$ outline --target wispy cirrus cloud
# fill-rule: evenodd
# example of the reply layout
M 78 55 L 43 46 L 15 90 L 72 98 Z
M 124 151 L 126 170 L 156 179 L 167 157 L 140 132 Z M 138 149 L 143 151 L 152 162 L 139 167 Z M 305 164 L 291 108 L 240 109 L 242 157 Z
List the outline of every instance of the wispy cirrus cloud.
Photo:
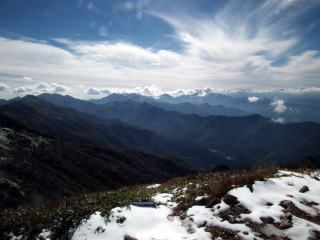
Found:
M 320 65 L 319 51 L 307 48 L 299 51 L 292 51 L 302 40 L 294 21 L 318 3 L 312 0 L 308 5 L 303 1 L 283 0 L 253 1 L 249 0 L 244 2 L 230 1 L 226 4 L 213 15 L 201 16 L 191 14 L 187 11 L 173 14 L 163 11 L 147 10 L 147 5 L 142 3 L 139 8 L 143 10 L 143 14 L 149 14 L 164 21 L 171 26 L 174 32 L 171 36 L 181 44 L 182 48 L 178 51 L 143 47 L 126 41 L 86 41 L 67 39 L 53 39 L 59 43 L 59 47 L 51 42 L 20 40 L 0 38 L 0 55 L 3 60 L 0 66 L 0 72 L 8 72 L 24 76 L 31 76 L 35 79 L 65 85 L 71 88 L 79 84 L 96 89 L 157 85 L 164 89 L 175 89 L 182 88 L 189 89 L 210 86 L 217 88 L 296 88 L 300 87 L 311 88 L 319 87 Z M 130 11 L 139 7 L 128 2 L 123 7 Z M 285 60 L 278 64 L 279 59 Z M 91 4 L 90 10 L 94 9 Z

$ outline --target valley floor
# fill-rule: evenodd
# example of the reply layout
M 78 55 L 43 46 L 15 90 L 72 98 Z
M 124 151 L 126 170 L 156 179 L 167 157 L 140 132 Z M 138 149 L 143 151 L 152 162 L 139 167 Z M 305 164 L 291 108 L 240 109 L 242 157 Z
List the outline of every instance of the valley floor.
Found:
M 138 191 L 146 197 L 137 202 L 132 202 L 113 207 L 106 211 L 101 204 L 90 216 L 84 218 L 75 226 L 67 231 L 64 237 L 74 240 L 165 240 L 246 239 L 250 240 L 269 239 L 297 240 L 320 239 L 320 172 L 296 172 L 280 170 L 271 173 L 264 170 L 256 170 L 252 172 L 244 172 L 236 174 L 224 173 L 219 175 L 215 173 L 184 178 L 175 179 L 163 184 L 157 184 L 146 186 L 140 186 L 133 190 L 123 189 L 129 198 Z M 49 225 L 40 232 L 36 235 L 34 239 L 57 239 L 56 230 Z M 6 232 L 8 239 L 16 240 L 24 239 L 29 234 L 16 234 L 20 231 Z M 104 193 L 105 198 L 115 195 L 115 192 Z

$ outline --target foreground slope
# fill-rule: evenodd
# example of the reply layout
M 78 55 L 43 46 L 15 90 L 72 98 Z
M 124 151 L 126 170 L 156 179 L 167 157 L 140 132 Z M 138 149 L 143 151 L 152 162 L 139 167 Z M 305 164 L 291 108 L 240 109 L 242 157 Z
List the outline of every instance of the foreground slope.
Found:
M 90 146 L 78 145 L 62 142 L 28 129 L 12 120 L 0 115 L 0 209 L 16 206 L 23 203 L 33 203 L 38 204 L 45 200 L 59 198 L 87 192 L 99 191 L 118 188 L 125 185 L 129 185 L 154 181 L 163 181 L 174 176 L 179 176 L 189 174 L 193 172 L 185 167 L 180 165 L 177 160 L 168 158 L 162 158 L 140 152 L 134 151 L 115 150 Z
M 245 239 L 256 240 L 267 239 L 298 240 L 320 239 L 320 185 L 319 172 L 314 171 L 304 172 L 278 171 L 267 169 L 254 169 L 256 170 L 222 173 L 215 173 L 171 180 L 167 183 L 139 186 L 130 189 L 124 188 L 116 192 L 108 192 L 85 196 L 81 198 L 68 199 L 36 208 L 21 208 L 2 212 L 0 219 L 2 223 L 0 228 L 5 239 L 61 239 L 83 240 L 88 239 L 115 240 L 123 239 L 152 240 L 166 239 L 170 240 Z

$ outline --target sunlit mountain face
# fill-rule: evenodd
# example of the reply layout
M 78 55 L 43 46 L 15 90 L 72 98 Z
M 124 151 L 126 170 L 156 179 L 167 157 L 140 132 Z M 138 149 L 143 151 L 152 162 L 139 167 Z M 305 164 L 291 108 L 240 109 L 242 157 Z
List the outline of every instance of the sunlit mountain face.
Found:
M 271 91 L 310 92 L 319 93 L 320 60 L 319 56 L 320 20 L 319 14 L 320 4 L 318 0 L 267 0 L 257 1 L 253 0 L 237 1 L 208 0 L 172 1 L 139 0 L 135 1 L 72 0 L 68 1 L 55 0 L 51 1 L 2 0 L 0 10 L 0 92 L 3 99 L 30 94 L 51 93 L 67 94 L 82 98 L 102 97 L 110 92 L 137 92 L 146 95 L 160 95 L 167 92 L 183 93 L 208 88 L 223 91 L 242 89 L 260 91 Z

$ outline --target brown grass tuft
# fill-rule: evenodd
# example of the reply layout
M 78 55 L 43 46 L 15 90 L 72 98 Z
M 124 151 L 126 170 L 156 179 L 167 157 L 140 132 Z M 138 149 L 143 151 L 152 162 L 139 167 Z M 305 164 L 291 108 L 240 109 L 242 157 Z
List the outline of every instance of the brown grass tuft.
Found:
M 264 180 L 269 177 L 271 177 L 274 173 L 274 169 L 272 168 L 269 169 L 265 168 L 257 168 L 259 169 L 244 170 L 237 172 L 239 173 L 234 173 L 226 174 L 223 178 L 213 182 L 211 186 L 209 186 L 209 192 L 211 197 L 220 197 L 225 194 L 230 190 L 236 187 L 247 185 L 252 191 L 252 184 L 256 181 L 260 181 Z

